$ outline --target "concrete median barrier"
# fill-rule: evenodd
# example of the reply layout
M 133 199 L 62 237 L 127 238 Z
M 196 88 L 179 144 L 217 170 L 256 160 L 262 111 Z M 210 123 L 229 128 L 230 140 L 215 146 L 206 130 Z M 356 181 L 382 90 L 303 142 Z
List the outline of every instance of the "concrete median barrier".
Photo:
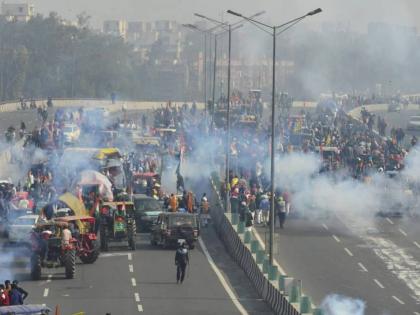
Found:
M 260 295 L 269 305 L 276 314 L 286 315 L 311 314 L 323 315 L 321 310 L 314 308 L 310 298 L 302 294 L 302 281 L 294 279 L 294 278 L 280 273 L 280 266 L 270 264 L 269 258 L 264 248 L 253 232 L 247 230 L 237 214 L 225 213 L 217 189 L 221 185 L 216 185 L 221 182 L 215 172 L 210 179 L 213 191 L 211 196 L 212 210 L 211 215 L 216 229 L 227 250 L 232 257 L 244 271 L 253 284 Z

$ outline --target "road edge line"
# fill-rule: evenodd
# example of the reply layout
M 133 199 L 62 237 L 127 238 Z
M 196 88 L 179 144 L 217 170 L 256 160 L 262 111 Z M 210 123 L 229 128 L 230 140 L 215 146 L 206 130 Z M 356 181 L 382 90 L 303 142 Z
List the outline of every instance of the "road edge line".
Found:
M 229 296 L 231 300 L 238 310 L 242 315 L 249 315 L 248 313 L 239 301 L 230 287 L 219 269 L 215 263 L 207 249 L 206 244 L 205 246 L 204 242 L 200 236 L 198 240 L 203 252 L 216 275 L 226 292 Z

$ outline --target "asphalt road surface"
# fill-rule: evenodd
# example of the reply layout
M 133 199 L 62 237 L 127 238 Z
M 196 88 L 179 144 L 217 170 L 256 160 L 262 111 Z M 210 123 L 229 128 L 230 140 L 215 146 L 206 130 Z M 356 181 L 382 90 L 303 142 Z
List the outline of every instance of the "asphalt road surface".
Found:
M 109 252 L 103 253 L 95 263 L 90 265 L 78 264 L 75 279 L 64 279 L 64 268 L 43 269 L 43 278 L 38 281 L 31 281 L 29 274 L 28 260 L 25 256 L 25 249 L 9 246 L 3 247 L 2 271 L 0 275 L 4 278 L 19 279 L 22 286 L 30 293 L 26 303 L 46 304 L 52 308 L 59 304 L 63 314 L 71 314 L 82 311 L 88 314 L 125 314 L 130 315 L 139 313 L 152 314 L 241 314 L 226 291 L 209 262 L 204 249 L 201 245 L 190 251 L 190 269 L 182 286 L 176 283 L 174 260 L 175 249 L 164 249 L 150 245 L 148 234 L 139 234 L 136 251 L 128 251 L 123 247 L 118 245 Z M 272 314 L 268 306 L 259 299 L 245 275 L 224 251 L 223 247 L 211 227 L 203 232 L 202 239 L 208 246 L 208 251 L 222 274 L 226 285 L 233 291 L 237 300 L 248 314 Z
M 374 219 L 360 218 L 354 219 L 349 215 L 338 217 L 333 215 L 319 220 L 301 218 L 287 220 L 285 229 L 276 228 L 275 247 L 276 258 L 286 273 L 303 281 L 303 291 L 314 299 L 315 304 L 319 305 L 328 294 L 338 294 L 363 300 L 366 304 L 366 315 L 381 315 L 416 314 L 420 309 L 420 233 L 417 228 L 420 221 L 416 219 L 407 220 L 401 219 L 378 218 Z M 257 229 L 263 241 L 268 240 L 268 227 L 258 227 Z
M 174 259 L 175 249 L 163 249 L 151 246 L 148 234 L 138 234 L 137 251 L 128 251 L 121 246 L 107 253 L 103 253 L 95 263 L 90 265 L 78 264 L 75 279 L 65 280 L 63 268 L 43 269 L 43 278 L 39 281 L 31 281 L 30 276 L 28 253 L 25 248 L 8 245 L 5 240 L 1 240 L 3 247 L 0 263 L 0 281 L 8 279 L 18 279 L 30 295 L 25 303 L 35 303 L 46 304 L 51 307 L 60 306 L 62 314 L 70 314 L 83 311 L 87 314 L 125 314 L 130 315 L 139 313 L 154 314 L 272 314 L 270 309 L 264 301 L 260 300 L 255 290 L 245 275 L 225 251 L 213 228 L 203 229 L 202 240 L 208 252 L 199 244 L 190 254 L 191 263 L 187 278 L 181 286 L 176 284 Z M 25 121 L 29 130 L 39 124 L 35 111 L 0 114 L 0 125 L 6 129 L 8 125 L 19 126 L 21 120 Z M 218 269 L 222 277 L 217 276 L 214 268 Z M 230 296 L 226 290 L 232 290 Z M 242 305 L 238 309 L 237 304 Z

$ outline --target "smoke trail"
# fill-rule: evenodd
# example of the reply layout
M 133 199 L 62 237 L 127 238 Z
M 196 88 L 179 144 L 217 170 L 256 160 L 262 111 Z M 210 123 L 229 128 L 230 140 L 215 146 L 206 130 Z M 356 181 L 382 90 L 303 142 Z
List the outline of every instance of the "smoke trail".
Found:
M 365 311 L 365 302 L 361 300 L 348 297 L 336 294 L 331 294 L 326 297 L 321 304 L 321 307 L 326 315 L 364 315 Z

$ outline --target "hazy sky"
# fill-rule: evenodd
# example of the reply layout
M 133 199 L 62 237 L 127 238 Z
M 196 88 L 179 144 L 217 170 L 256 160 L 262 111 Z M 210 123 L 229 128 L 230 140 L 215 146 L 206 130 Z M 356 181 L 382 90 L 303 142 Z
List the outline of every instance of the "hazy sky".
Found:
M 51 11 L 56 11 L 63 17 L 74 19 L 77 14 L 84 11 L 91 15 L 95 26 L 101 25 L 102 20 L 107 19 L 147 20 L 169 19 L 184 22 L 194 22 L 193 13 L 197 12 L 215 17 L 228 17 L 224 12 L 228 9 L 236 10 L 244 14 L 251 14 L 261 10 L 266 10 L 265 19 L 276 24 L 307 12 L 315 8 L 320 7 L 325 11 L 321 14 L 304 23 L 319 23 L 323 21 L 338 21 L 350 23 L 351 27 L 363 31 L 369 21 L 383 21 L 395 24 L 420 27 L 420 19 L 416 18 L 420 11 L 420 0 L 251 0 L 131 0 L 28 0 L 36 6 L 36 11 L 45 14 Z M 7 0 L 7 2 L 25 2 L 21 0 Z

